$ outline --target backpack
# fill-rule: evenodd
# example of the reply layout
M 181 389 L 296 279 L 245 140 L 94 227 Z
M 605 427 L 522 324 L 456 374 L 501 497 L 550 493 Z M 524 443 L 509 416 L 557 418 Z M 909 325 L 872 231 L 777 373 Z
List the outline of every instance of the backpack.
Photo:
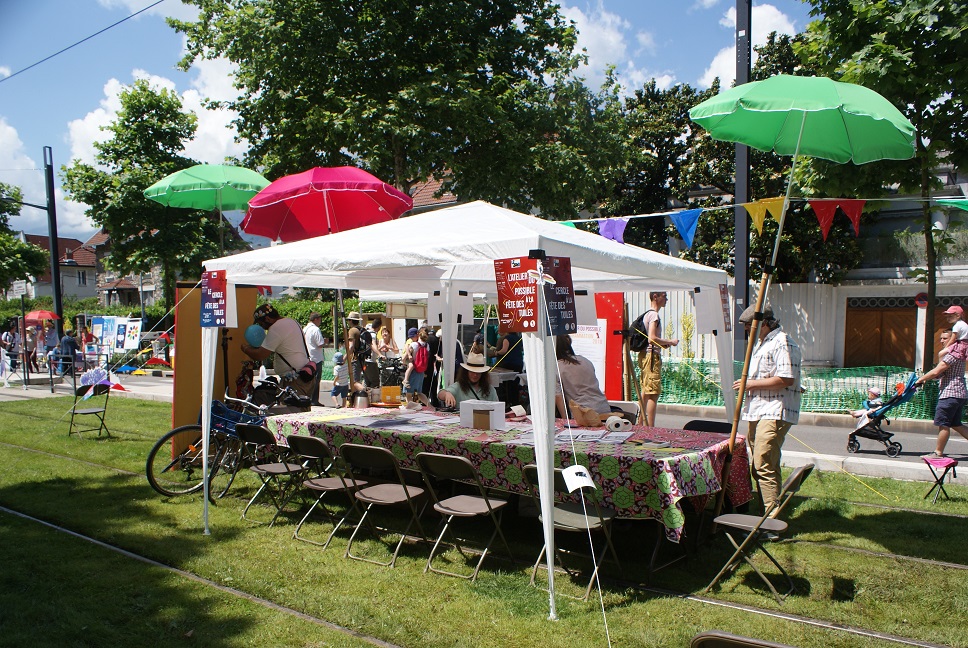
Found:
M 631 351 L 638 352 L 646 351 L 649 347 L 650 343 L 644 320 L 645 315 L 653 309 L 650 309 L 641 314 L 632 324 L 628 333 L 628 337 L 629 347 Z
M 372 350 L 371 346 L 373 337 L 371 333 L 368 330 L 364 329 L 360 331 L 360 343 L 359 347 L 356 351 L 356 357 L 358 361 L 363 362 L 367 361 L 370 357 Z
M 418 344 L 416 346 L 413 357 L 413 370 L 419 373 L 424 373 L 426 370 L 429 363 L 429 351 L 427 345 Z

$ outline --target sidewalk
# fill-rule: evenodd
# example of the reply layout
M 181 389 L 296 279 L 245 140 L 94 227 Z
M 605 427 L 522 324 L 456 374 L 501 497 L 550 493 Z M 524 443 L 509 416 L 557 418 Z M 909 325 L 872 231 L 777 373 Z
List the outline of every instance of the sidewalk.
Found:
M 847 436 L 856 422 L 850 415 L 803 413 L 784 445 L 783 464 L 791 468 L 813 461 L 821 471 L 835 472 L 844 471 L 858 476 L 883 477 L 912 481 L 933 481 L 930 472 L 920 459 L 920 455 L 933 449 L 937 428 L 929 421 L 893 419 L 889 428 L 904 445 L 905 451 L 897 458 L 887 458 L 875 442 L 864 442 L 858 454 L 847 454 L 845 446 Z M 126 391 L 112 391 L 112 397 L 133 398 L 165 402 L 172 402 L 173 379 L 170 374 L 159 376 L 118 375 L 117 379 Z M 670 404 L 659 404 L 656 424 L 666 427 L 680 427 L 692 419 L 728 421 L 725 407 L 698 407 Z M 33 381 L 39 378 L 34 376 L 26 390 L 20 384 L 5 388 L 0 381 L 0 402 L 39 399 L 55 396 L 71 396 L 74 390 L 71 381 L 55 384 L 53 394 L 46 375 L 41 385 Z M 964 444 L 953 438 L 947 451 L 956 458 L 968 461 L 968 452 L 962 452 Z M 331 381 L 323 381 L 321 388 L 321 402 L 330 403 Z

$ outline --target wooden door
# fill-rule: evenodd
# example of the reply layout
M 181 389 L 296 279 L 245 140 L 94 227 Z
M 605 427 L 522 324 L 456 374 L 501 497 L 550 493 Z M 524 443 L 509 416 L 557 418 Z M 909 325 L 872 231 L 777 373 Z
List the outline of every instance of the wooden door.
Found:
M 845 348 L 844 367 L 889 366 L 914 367 L 917 310 L 913 308 L 852 308 L 848 305 L 846 315 Z

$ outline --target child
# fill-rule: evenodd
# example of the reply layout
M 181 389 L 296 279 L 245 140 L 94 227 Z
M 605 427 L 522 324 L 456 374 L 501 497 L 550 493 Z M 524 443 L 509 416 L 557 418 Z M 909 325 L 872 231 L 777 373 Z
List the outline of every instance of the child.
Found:
M 331 394 L 335 407 L 339 408 L 343 407 L 345 399 L 348 397 L 348 369 L 344 362 L 344 353 L 337 352 L 334 356 L 334 379 Z
M 859 418 L 865 414 L 870 415 L 878 408 L 882 406 L 883 404 L 881 397 L 883 392 L 877 387 L 872 387 L 868 389 L 868 398 L 862 402 L 862 409 L 857 410 L 853 410 L 850 412 L 855 418 Z
M 944 354 L 939 353 L 939 357 L 943 359 L 945 355 L 950 354 L 960 360 L 968 358 L 968 324 L 962 319 L 963 313 L 963 309 L 958 306 L 951 306 L 944 313 L 949 323 L 952 327 L 951 332 L 947 337 L 947 342 L 944 346 Z

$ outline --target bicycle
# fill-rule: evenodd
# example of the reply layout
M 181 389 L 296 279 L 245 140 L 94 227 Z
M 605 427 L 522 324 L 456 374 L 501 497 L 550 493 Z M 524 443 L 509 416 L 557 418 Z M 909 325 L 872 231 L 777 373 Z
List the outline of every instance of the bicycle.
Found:
M 245 399 L 229 398 L 227 389 L 223 401 L 213 400 L 211 412 L 211 432 L 209 442 L 209 498 L 221 498 L 226 495 L 244 461 L 243 444 L 235 432 L 236 423 L 262 424 L 272 408 L 281 404 L 303 406 L 308 399 L 270 379 L 263 382 L 276 390 L 270 402 L 260 405 L 252 402 L 252 393 Z M 198 423 L 178 427 L 168 432 L 158 440 L 149 452 L 146 463 L 146 476 L 149 483 L 158 493 L 168 497 L 194 493 L 203 489 L 203 452 L 201 414 Z M 233 410 L 226 403 L 238 408 Z

